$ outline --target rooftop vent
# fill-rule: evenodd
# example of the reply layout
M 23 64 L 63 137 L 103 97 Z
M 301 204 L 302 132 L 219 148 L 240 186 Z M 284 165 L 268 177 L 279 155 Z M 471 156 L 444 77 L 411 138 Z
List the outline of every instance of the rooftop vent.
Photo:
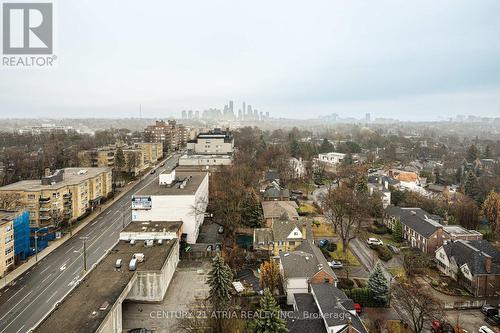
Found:
M 107 310 L 109 306 L 109 302 L 107 301 L 105 301 L 99 308 L 100 311 L 103 311 Z

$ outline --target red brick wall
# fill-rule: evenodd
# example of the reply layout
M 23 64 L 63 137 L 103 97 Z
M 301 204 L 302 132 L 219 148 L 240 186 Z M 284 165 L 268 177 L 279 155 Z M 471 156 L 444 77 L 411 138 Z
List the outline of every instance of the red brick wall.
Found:
M 335 283 L 335 279 L 330 275 L 324 271 L 322 270 L 317 273 L 310 279 L 310 283 L 312 284 L 316 284 L 325 283 L 325 279 L 327 278 L 328 279 L 330 284 L 334 284 Z

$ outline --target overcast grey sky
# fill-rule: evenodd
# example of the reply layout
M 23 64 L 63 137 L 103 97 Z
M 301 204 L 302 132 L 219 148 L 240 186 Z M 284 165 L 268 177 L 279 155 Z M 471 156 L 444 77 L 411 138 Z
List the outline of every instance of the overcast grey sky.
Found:
M 211 107 L 222 107 L 231 98 L 238 107 L 244 101 L 275 116 L 310 118 L 335 112 L 343 116 L 361 117 L 368 111 L 375 117 L 390 117 L 413 120 L 443 118 L 460 113 L 500 117 L 500 1 L 496 0 L 341 1 L 247 0 L 126 1 L 122 0 L 88 0 L 84 1 L 56 1 L 56 21 L 55 52 L 58 57 L 58 67 L 50 70 L 0 70 L 0 117 L 123 117 L 138 116 L 139 103 L 143 108 L 143 117 L 179 116 L 182 109 L 202 110 Z

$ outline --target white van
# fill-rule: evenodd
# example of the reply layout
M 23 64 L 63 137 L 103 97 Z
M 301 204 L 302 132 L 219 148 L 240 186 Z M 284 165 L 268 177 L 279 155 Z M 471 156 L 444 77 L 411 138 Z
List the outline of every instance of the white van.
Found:
M 129 265 L 129 270 L 131 271 L 135 271 L 137 267 L 137 259 L 134 258 L 130 260 Z

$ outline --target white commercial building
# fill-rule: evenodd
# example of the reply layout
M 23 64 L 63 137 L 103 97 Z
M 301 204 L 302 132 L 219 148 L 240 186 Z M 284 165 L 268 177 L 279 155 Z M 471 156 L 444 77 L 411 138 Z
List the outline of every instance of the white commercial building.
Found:
M 336 165 L 342 163 L 343 160 L 346 154 L 341 153 L 331 152 L 332 153 L 319 154 L 318 157 L 318 161 L 324 163 L 331 165 Z
M 191 244 L 195 243 L 198 236 L 199 228 L 203 222 L 206 209 L 208 202 L 209 180 L 208 172 L 177 172 L 173 171 L 160 174 L 158 183 L 153 182 L 135 194 L 132 198 L 132 221 L 156 221 L 173 222 L 178 221 L 182 222 L 182 234 L 186 236 L 186 241 Z

